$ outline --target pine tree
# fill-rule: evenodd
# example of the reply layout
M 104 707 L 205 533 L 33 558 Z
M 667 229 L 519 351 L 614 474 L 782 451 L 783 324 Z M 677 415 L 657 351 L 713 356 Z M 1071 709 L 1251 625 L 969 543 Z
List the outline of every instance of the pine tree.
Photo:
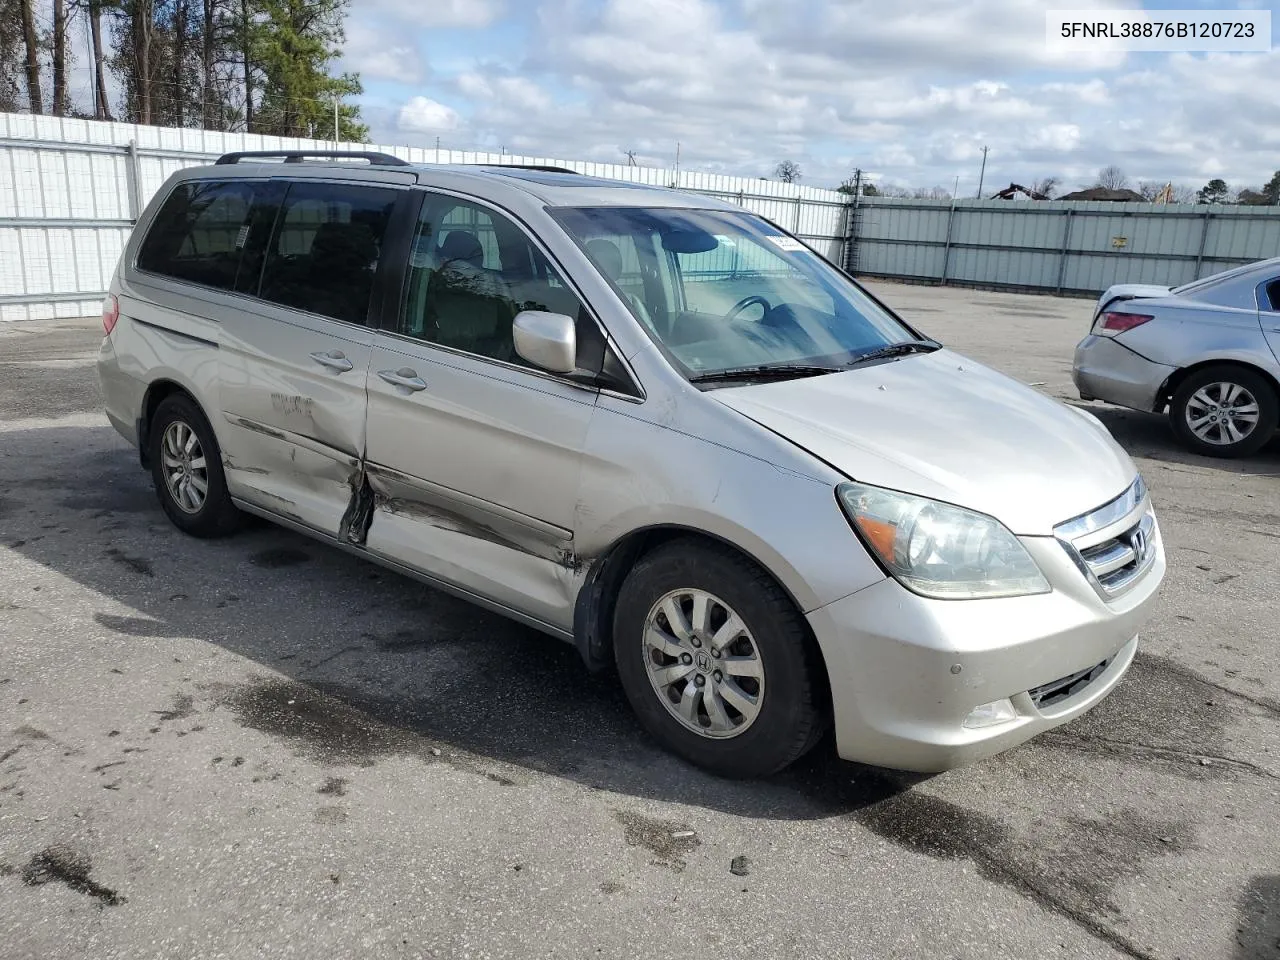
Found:
M 330 76 L 328 66 L 339 54 L 338 46 L 343 40 L 347 0 L 263 0 L 263 19 L 257 24 L 253 40 L 255 59 L 261 68 L 263 82 L 257 130 L 284 136 L 311 136 L 324 139 L 335 138 L 333 102 L 339 101 L 337 138 L 346 141 L 365 141 L 369 130 L 358 121 L 358 108 L 340 103 L 343 98 L 363 92 L 357 75 Z

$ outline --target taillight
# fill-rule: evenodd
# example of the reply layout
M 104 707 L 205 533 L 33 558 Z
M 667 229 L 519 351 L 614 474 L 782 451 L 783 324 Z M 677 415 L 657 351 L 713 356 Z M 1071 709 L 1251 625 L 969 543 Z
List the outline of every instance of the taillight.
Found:
M 116 295 L 108 295 L 103 302 L 102 315 L 102 321 L 105 334 L 110 335 L 118 322 L 119 316 L 119 303 Z
M 1124 332 L 1133 329 L 1155 318 L 1150 315 L 1143 315 L 1120 312 L 1107 312 L 1101 315 L 1100 329 L 1116 333 Z

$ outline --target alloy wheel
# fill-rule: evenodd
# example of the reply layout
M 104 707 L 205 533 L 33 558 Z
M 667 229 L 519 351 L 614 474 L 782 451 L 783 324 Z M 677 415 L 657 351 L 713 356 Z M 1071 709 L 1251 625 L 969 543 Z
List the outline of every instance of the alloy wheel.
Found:
M 765 671 L 753 636 L 737 613 L 720 599 L 701 589 L 682 589 L 667 593 L 656 602 L 647 616 L 643 637 L 643 652 L 649 680 L 666 709 L 689 730 L 714 740 L 734 737 L 744 732 L 759 715 L 765 691 Z
M 197 434 L 186 422 L 175 420 L 169 424 L 164 433 L 161 449 L 165 482 L 172 501 L 184 512 L 190 514 L 198 513 L 204 505 L 208 491 L 207 462 Z
M 1206 443 L 1221 446 L 1236 444 L 1248 438 L 1257 427 L 1260 417 L 1260 408 L 1256 398 L 1247 388 L 1235 383 L 1221 381 L 1207 384 L 1198 390 L 1187 400 L 1184 413 L 1187 425 L 1195 436 Z

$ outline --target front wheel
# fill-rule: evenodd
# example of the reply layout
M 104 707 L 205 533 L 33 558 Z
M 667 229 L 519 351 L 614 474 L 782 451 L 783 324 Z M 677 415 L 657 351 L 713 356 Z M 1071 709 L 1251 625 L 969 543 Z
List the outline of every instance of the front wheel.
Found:
M 624 583 L 617 602 L 614 626 L 614 657 L 625 692 L 644 728 L 668 749 L 719 775 L 740 778 L 768 776 L 795 761 L 815 743 L 825 728 L 827 713 L 821 667 L 805 622 L 790 599 L 763 570 L 730 551 L 689 539 L 663 545 L 640 559 Z
M 1216 365 L 1199 370 L 1189 376 L 1180 384 L 1171 401 L 1169 413 L 1173 429 L 1184 445 L 1193 451 L 1204 455 L 1227 458 L 1247 456 L 1257 452 L 1273 436 L 1280 418 L 1280 406 L 1274 388 L 1262 375 L 1242 367 L 1231 365 Z

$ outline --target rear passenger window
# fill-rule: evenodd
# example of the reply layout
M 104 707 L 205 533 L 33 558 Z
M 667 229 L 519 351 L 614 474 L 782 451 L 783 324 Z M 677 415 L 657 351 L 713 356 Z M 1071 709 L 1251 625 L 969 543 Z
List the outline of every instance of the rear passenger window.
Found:
M 262 181 L 217 181 L 195 180 L 180 184 L 165 201 L 141 246 L 137 262 L 139 269 L 176 279 L 224 290 L 237 289 L 237 273 L 241 266 L 242 253 L 250 233 L 251 212 L 257 195 L 271 193 L 268 184 Z
M 275 231 L 268 246 L 259 295 L 262 299 L 355 324 L 365 324 L 383 240 L 398 191 L 357 185 L 298 182 L 289 185 Z
M 423 205 L 412 248 L 407 291 L 399 333 L 497 360 L 526 365 L 514 350 L 512 321 L 522 310 L 538 310 L 566 314 L 578 320 L 580 366 L 589 366 L 594 361 L 585 354 L 603 352 L 603 338 L 594 322 L 545 256 L 532 244 L 520 228 L 499 213 L 449 197 L 428 195 Z
M 1270 304 L 1271 311 L 1280 312 L 1280 279 L 1276 279 L 1269 284 L 1266 289 Z M 1263 304 L 1264 310 L 1267 304 Z

